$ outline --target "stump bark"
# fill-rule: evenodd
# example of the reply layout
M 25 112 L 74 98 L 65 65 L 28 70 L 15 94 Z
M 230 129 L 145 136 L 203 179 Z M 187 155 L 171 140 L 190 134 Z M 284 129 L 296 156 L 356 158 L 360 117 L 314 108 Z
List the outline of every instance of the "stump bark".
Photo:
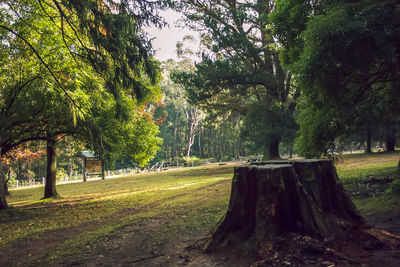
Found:
M 230 200 L 227 212 L 206 244 L 206 251 L 212 251 L 220 247 L 239 244 L 249 240 L 255 244 L 273 240 L 285 233 L 291 232 L 327 240 L 333 240 L 336 235 L 346 235 L 346 230 L 364 227 L 364 221 L 349 197 L 345 192 L 342 184 L 338 182 L 338 177 L 332 162 L 327 160 L 299 160 L 297 161 L 273 161 L 257 163 L 253 165 L 235 167 Z

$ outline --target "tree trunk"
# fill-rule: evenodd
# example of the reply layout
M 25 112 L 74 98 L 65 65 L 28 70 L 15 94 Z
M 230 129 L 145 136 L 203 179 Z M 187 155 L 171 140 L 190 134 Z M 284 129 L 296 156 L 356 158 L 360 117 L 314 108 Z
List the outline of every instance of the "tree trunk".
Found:
M 4 186 L 5 182 L 3 168 L 1 160 L 0 161 L 0 210 L 7 209 L 8 207 L 8 205 L 6 199 L 6 195 L 4 191 Z
M 395 134 L 394 136 L 393 132 L 389 132 L 388 134 L 387 132 L 386 139 L 386 151 L 391 152 L 389 151 L 394 151 L 395 149 Z
M 47 138 L 47 161 L 46 178 L 45 187 L 44 198 L 56 197 L 58 195 L 56 189 L 56 174 L 57 170 L 56 163 L 56 144 L 57 142 L 56 137 L 52 136 Z
M 214 135 L 215 129 L 210 129 L 209 136 L 209 149 L 210 153 L 208 157 L 212 158 L 216 158 L 216 140 Z
M 191 133 L 190 122 L 188 121 L 186 137 L 186 146 L 185 155 L 187 158 L 190 157 L 191 148 L 193 143 L 192 142 L 192 137 Z
M 72 175 L 72 168 L 73 164 L 72 163 L 72 158 L 69 158 L 68 161 L 67 169 L 67 173 L 68 177 L 71 177 Z
M 17 176 L 17 180 L 21 181 L 23 180 L 22 173 L 22 166 L 21 159 L 18 159 L 18 167 Z
M 202 142 L 201 144 L 202 131 L 200 130 L 198 134 L 198 140 L 199 154 L 199 158 L 203 158 L 204 156 Z
M 187 122 L 187 136 L 186 157 L 190 157 L 191 148 L 194 143 L 195 139 L 196 131 L 198 127 L 199 121 L 198 114 L 198 110 L 194 108 L 191 108 L 185 111 Z
M 186 153 L 185 153 L 187 158 L 189 158 L 190 157 L 191 149 L 192 146 L 194 141 L 194 136 L 193 138 L 190 136 L 188 136 L 189 139 L 187 140 Z
M 83 158 L 83 173 L 82 171 L 83 175 L 83 182 L 86 182 L 87 180 L 86 164 L 86 158 Z
M 365 151 L 367 153 L 371 153 L 371 130 L 369 127 L 367 130 L 367 137 L 366 135 L 367 140 L 366 141 L 367 145 Z
M 9 179 L 5 180 L 3 176 L 4 186 L 4 193 L 6 196 L 10 195 L 9 189 L 8 187 L 8 183 Z
M 105 180 L 105 169 L 104 160 L 102 160 L 101 165 L 102 169 L 101 173 L 102 171 L 101 177 L 102 175 L 102 180 Z
M 209 128 L 208 131 L 208 139 L 207 137 L 208 145 L 207 153 L 206 157 L 209 158 L 213 157 L 213 145 L 212 132 L 212 128 Z
M 179 119 L 178 112 L 176 112 L 175 121 L 174 120 L 174 125 L 173 140 L 172 147 L 171 151 L 172 161 L 174 161 L 176 154 L 176 144 L 178 128 Z
M 334 240 L 337 236 L 349 238 L 349 231 L 355 231 L 364 227 L 364 220 L 359 214 L 351 200 L 345 192 L 342 185 L 338 181 L 336 171 L 331 161 L 325 160 L 303 160 L 299 161 L 278 161 L 255 163 L 259 165 L 235 167 L 230 200 L 227 212 L 206 244 L 206 251 L 210 251 L 235 246 L 249 245 L 257 249 L 259 245 L 275 241 L 286 234 L 293 233 L 309 236 L 319 239 Z
M 222 146 L 221 133 L 221 129 L 220 127 L 217 131 L 217 140 L 218 160 L 221 161 L 223 156 L 222 151 Z
M 262 159 L 263 161 L 268 160 L 276 159 L 280 159 L 279 150 L 279 145 L 280 141 L 278 138 L 274 138 L 269 141 L 269 142 L 265 144 L 264 149 L 264 154 Z
M 400 160 L 399 158 L 397 169 L 397 177 L 395 178 L 400 179 Z
M 1 171 L 0 176 L 1 174 L 3 178 L 2 182 L 4 185 L 4 195 L 6 196 L 10 195 L 9 189 L 8 187 L 8 183 L 11 178 L 11 171 L 9 166 L 7 169 L 7 171 L 5 171 L 5 169 L 1 162 L 0 161 L 0 166 L 1 170 L 0 171 Z

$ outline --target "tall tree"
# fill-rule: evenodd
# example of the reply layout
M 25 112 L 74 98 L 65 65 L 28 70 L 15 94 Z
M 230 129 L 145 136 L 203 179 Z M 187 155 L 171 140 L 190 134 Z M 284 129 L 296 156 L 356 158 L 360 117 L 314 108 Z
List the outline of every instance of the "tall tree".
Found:
M 203 61 L 197 65 L 197 71 L 193 74 L 197 80 L 197 88 L 201 89 L 192 92 L 192 98 L 210 109 L 214 109 L 225 115 L 235 111 L 241 114 L 251 116 L 253 108 L 263 106 L 265 110 L 263 114 L 269 117 L 268 121 L 277 122 L 266 125 L 252 122 L 254 118 L 248 117 L 246 127 L 250 127 L 249 131 L 258 132 L 256 139 L 264 146 L 264 159 L 280 157 L 279 152 L 279 144 L 281 140 L 282 132 L 292 132 L 295 127 L 293 119 L 293 114 L 298 93 L 295 87 L 291 86 L 291 75 L 282 69 L 278 55 L 279 51 L 271 33 L 271 25 L 268 18 L 274 7 L 273 1 L 264 0 L 230 1 L 198 0 L 182 1 L 181 9 L 185 11 L 187 19 L 193 23 L 194 27 L 203 32 L 203 43 L 209 50 L 203 52 Z M 281 124 L 277 118 L 285 117 L 285 122 Z M 288 119 L 293 122 L 288 124 Z
M 194 69 L 194 63 L 187 57 L 182 55 L 184 52 L 179 52 L 183 47 L 178 43 L 178 53 L 180 56 L 180 61 L 170 60 L 166 61 L 163 66 L 164 70 L 163 74 L 164 78 L 162 85 L 164 96 L 164 102 L 166 106 L 164 109 L 167 121 L 166 128 L 169 121 L 172 128 L 172 140 L 170 140 L 171 150 L 171 154 L 172 160 L 177 154 L 177 149 L 178 143 L 182 143 L 178 138 L 178 134 L 185 139 L 184 144 L 180 145 L 185 147 L 184 156 L 189 157 L 191 154 L 191 150 L 198 132 L 203 115 L 197 106 L 189 102 L 186 89 L 187 84 L 180 83 L 176 83 L 174 73 L 178 70 L 187 70 Z M 179 130 L 184 130 L 184 132 L 180 134 Z M 164 136 L 168 136 L 166 132 Z
M 54 174 L 55 154 L 56 139 L 61 135 L 80 133 L 82 137 L 96 145 L 97 150 L 101 155 L 106 151 L 105 138 L 106 131 L 98 123 L 97 115 L 102 100 L 112 100 L 113 105 L 107 108 L 119 121 L 132 119 L 132 108 L 140 109 L 157 96 L 159 89 L 157 85 L 159 77 L 158 64 L 151 56 L 151 50 L 145 35 L 140 31 L 143 24 L 154 23 L 160 26 L 159 20 L 153 11 L 158 4 L 145 1 L 137 1 L 130 4 L 126 1 L 8 1 L 4 1 L 0 7 L 1 59 L 1 94 L 3 98 L 0 109 L 0 147 L 2 156 L 19 144 L 32 140 L 48 140 L 49 186 L 53 183 Z M 55 190 L 46 188 L 45 197 L 56 195 Z
M 329 1 L 322 3 L 317 2 L 279 1 L 273 19 L 278 37 L 284 47 L 281 57 L 286 59 L 286 66 L 296 74 L 296 78 L 302 90 L 304 103 L 302 107 L 299 121 L 301 134 L 299 146 L 304 153 L 310 153 L 317 156 L 324 152 L 335 137 L 342 135 L 347 131 L 362 127 L 368 132 L 376 128 L 385 128 L 389 136 L 389 150 L 392 146 L 393 133 L 399 130 L 399 91 L 400 72 L 399 5 L 394 1 Z M 288 19 L 287 13 L 296 15 L 302 19 L 296 20 Z M 310 129 L 314 129 L 314 133 L 309 135 Z

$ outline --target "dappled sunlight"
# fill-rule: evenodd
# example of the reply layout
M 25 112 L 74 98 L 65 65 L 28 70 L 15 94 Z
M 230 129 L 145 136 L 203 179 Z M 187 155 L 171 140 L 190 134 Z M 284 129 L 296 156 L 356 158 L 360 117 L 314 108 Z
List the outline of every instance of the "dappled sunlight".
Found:
M 71 205 L 75 205 L 83 203 L 88 202 L 93 199 L 100 197 L 100 196 L 104 194 L 87 194 L 83 195 L 74 195 L 66 197 L 61 197 L 53 199 L 54 198 L 35 200 L 37 201 L 32 201 L 28 200 L 24 201 L 17 201 L 13 202 L 11 197 L 9 202 L 13 207 L 24 208 L 42 208 L 58 206 Z
M 209 184 L 211 182 L 215 182 L 227 179 L 225 178 L 210 178 L 212 179 L 207 179 L 200 182 L 183 183 L 179 185 L 174 187 L 165 188 L 162 190 L 175 190 L 190 187 L 197 185 L 202 185 Z
M 399 160 L 400 155 L 400 151 L 394 151 L 396 152 L 384 153 L 378 153 L 364 154 L 366 153 L 358 154 L 351 154 L 343 156 L 343 161 L 336 162 L 336 167 L 344 170 L 349 169 L 359 168 L 372 167 L 378 166 L 384 163 L 391 164 L 397 164 Z
M 209 198 L 208 194 L 216 193 L 208 187 L 215 185 L 226 189 L 233 174 L 233 167 L 210 166 L 212 167 L 197 167 L 158 173 L 149 173 L 93 182 L 58 185 L 57 189 L 61 197 L 54 199 L 41 199 L 43 192 L 43 188 L 34 188 L 12 191 L 9 200 L 10 205 L 16 208 L 3 212 L 0 224 L 0 236 L 1 244 L 13 242 L 22 238 L 34 238 L 41 235 L 47 231 L 56 231 L 60 229 L 65 229 L 86 228 L 90 229 L 98 224 L 105 224 L 116 223 L 134 216 L 143 216 L 144 212 L 151 214 L 168 212 L 164 215 L 169 216 L 169 210 L 180 212 L 182 205 L 205 205 Z M 223 198 L 227 201 L 227 195 Z M 227 182 L 219 185 L 223 181 Z
M 134 190 L 136 191 L 129 190 L 119 191 L 115 191 L 106 196 L 96 198 L 92 201 L 99 201 L 117 199 L 123 198 L 127 198 L 133 195 L 150 193 L 166 191 L 185 189 L 193 189 L 212 184 L 213 184 L 220 181 L 225 180 L 228 178 L 223 178 L 217 177 L 219 178 L 215 178 L 205 179 L 198 182 L 184 182 L 180 183 L 177 185 L 166 187 L 162 186 L 158 187 L 153 187 L 150 189 Z
M 223 166 L 191 167 L 183 169 L 172 170 L 165 172 L 161 172 L 137 174 L 118 178 L 108 179 L 104 181 L 89 181 L 85 183 L 62 184 L 57 186 L 57 190 L 61 197 L 50 201 L 55 205 L 59 202 L 67 203 L 72 200 L 72 204 L 79 202 L 83 202 L 108 196 L 135 192 L 149 192 L 145 190 L 154 190 L 154 188 L 165 188 L 174 187 L 181 188 L 182 184 L 187 184 L 198 180 L 204 181 L 210 177 L 221 176 L 232 177 L 233 173 L 233 165 Z M 32 188 L 21 190 L 12 190 L 11 195 L 7 199 L 11 206 L 19 207 L 33 204 L 41 206 L 43 194 L 43 187 L 40 188 Z M 43 206 L 47 205 L 43 201 Z

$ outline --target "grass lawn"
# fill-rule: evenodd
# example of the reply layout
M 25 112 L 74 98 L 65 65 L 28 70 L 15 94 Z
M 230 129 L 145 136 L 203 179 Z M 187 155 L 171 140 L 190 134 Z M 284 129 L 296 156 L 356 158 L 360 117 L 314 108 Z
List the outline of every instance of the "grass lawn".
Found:
M 64 253 L 65 247 L 69 247 L 67 254 L 75 253 L 90 245 L 114 230 L 129 224 L 142 222 L 149 218 L 164 216 L 166 220 L 174 214 L 185 213 L 179 220 L 171 222 L 164 226 L 165 230 L 162 234 L 174 236 L 179 229 L 187 231 L 204 230 L 215 224 L 226 211 L 233 169 L 232 164 L 223 166 L 197 167 L 164 172 L 137 174 L 127 177 L 116 178 L 103 181 L 91 181 L 84 183 L 64 184 L 57 187 L 60 198 L 48 200 L 41 200 L 44 188 L 40 187 L 18 190 L 12 190 L 10 195 L 7 199 L 11 209 L 0 212 L 0 246 L 11 249 L 19 244 L 42 238 L 50 233 L 70 232 L 70 235 L 61 239 L 52 251 L 36 255 L 36 259 L 56 257 Z
M 152 258 L 160 247 L 168 248 L 173 243 L 188 241 L 192 242 L 206 235 L 226 212 L 233 173 L 233 165 L 196 167 L 171 171 L 141 174 L 112 179 L 60 185 L 56 188 L 61 198 L 46 200 L 40 200 L 43 194 L 44 187 L 13 190 L 7 200 L 12 209 L 0 211 L 0 267 L 11 261 L 16 265 L 69 265 L 89 261 L 94 265 L 98 260 L 104 263 L 105 259 L 90 258 L 99 251 L 109 253 L 108 257 L 112 260 L 112 254 L 118 247 L 127 253 L 117 255 L 124 255 L 132 263 L 140 261 L 139 255 L 148 253 Z M 345 155 L 343 161 L 336 165 L 339 177 L 349 191 L 359 190 L 358 185 L 373 177 L 394 177 L 400 153 L 384 153 Z M 377 216 L 382 213 L 400 214 L 400 198 L 389 198 L 384 194 L 378 197 L 356 198 L 355 203 L 364 215 Z M 137 251 L 135 255 L 128 253 L 128 249 Z
M 369 175 L 380 176 L 385 176 L 392 175 L 395 173 L 400 156 L 400 151 L 395 151 L 397 152 L 385 153 L 359 154 L 349 154 L 343 155 L 343 161 L 339 160 L 339 161 L 336 165 L 337 170 L 340 178 L 345 181 L 351 179 L 360 179 L 365 178 Z
M 400 215 L 400 198 L 392 195 L 383 193 L 389 189 L 391 183 L 378 182 L 387 179 L 393 179 L 396 175 L 397 167 L 400 157 L 400 152 L 396 151 L 389 153 L 355 154 L 347 154 L 343 156 L 343 161 L 339 161 L 336 165 L 338 175 L 346 188 L 352 195 L 353 201 L 364 216 L 378 216 L 392 218 Z M 372 192 L 372 196 L 369 196 L 367 191 Z M 371 182 L 371 179 L 375 179 L 375 183 Z M 374 189 L 379 191 L 374 194 Z M 357 195 L 356 192 L 365 194 Z

